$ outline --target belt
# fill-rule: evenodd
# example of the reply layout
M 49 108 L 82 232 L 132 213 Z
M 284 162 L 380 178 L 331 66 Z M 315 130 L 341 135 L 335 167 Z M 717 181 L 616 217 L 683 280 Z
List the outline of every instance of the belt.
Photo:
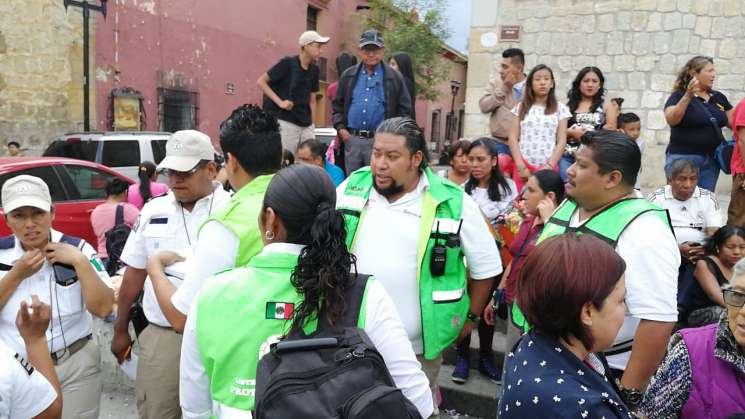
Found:
M 361 130 L 349 128 L 348 130 L 352 135 L 365 138 L 373 138 L 376 131 L 372 130 Z
M 86 336 L 77 340 L 70 345 L 63 349 L 50 353 L 50 355 L 54 365 L 58 365 L 61 359 L 66 353 L 72 356 L 83 348 L 92 338 L 92 333 Z

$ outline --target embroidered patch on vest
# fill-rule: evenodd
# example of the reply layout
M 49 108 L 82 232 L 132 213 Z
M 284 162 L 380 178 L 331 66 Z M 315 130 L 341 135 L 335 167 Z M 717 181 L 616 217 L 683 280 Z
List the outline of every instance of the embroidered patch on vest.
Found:
M 149 222 L 149 224 L 167 224 L 168 222 L 168 218 L 152 218 Z
M 29 376 L 32 375 L 34 371 L 34 367 L 27 361 L 17 353 L 16 352 L 15 357 L 15 358 L 20 364 L 28 374 Z
M 292 318 L 294 310 L 294 304 L 285 302 L 266 302 L 266 319 L 270 319 L 285 320 Z

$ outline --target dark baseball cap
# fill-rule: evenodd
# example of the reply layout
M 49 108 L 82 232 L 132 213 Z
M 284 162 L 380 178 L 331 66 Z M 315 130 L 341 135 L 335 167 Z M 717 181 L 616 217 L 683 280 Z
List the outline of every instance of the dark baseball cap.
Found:
M 360 38 L 359 46 L 360 48 L 364 47 L 368 45 L 374 45 L 380 48 L 384 48 L 384 40 L 382 35 L 378 30 L 371 29 L 363 32 Z

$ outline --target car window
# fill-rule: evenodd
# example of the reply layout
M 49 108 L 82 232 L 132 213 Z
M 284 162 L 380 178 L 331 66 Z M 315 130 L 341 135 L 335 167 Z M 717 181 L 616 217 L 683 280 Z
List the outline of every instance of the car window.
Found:
M 97 149 L 100 141 L 83 141 L 57 140 L 52 142 L 48 148 L 44 151 L 43 156 L 62 157 L 72 158 L 94 162 L 96 162 Z
M 30 175 L 41 178 L 46 183 L 49 188 L 51 197 L 53 202 L 58 202 L 67 200 L 65 191 L 59 178 L 51 166 L 44 166 L 40 167 L 37 167 L 19 170 L 11 173 L 0 175 L 0 185 L 4 184 L 6 180 L 22 174 Z
M 106 186 L 108 182 L 117 176 L 92 168 L 83 166 L 71 165 L 64 166 L 72 181 L 76 189 L 75 193 L 71 193 L 71 199 L 80 200 L 94 200 L 105 199 L 106 195 Z
M 104 141 L 102 158 L 100 163 L 109 167 L 115 167 L 138 166 L 140 163 L 140 153 L 139 142 L 136 140 L 125 140 L 123 141 L 117 140 L 115 141 Z
M 152 147 L 154 163 L 157 165 L 162 161 L 165 156 L 166 152 L 166 146 L 167 140 L 154 140 L 150 142 Z

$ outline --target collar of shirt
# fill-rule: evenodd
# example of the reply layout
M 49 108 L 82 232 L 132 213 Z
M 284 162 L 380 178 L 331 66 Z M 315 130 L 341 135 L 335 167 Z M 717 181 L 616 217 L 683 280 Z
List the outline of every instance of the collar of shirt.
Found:
M 521 92 L 522 92 L 526 83 L 527 79 L 523 79 L 523 80 L 517 83 L 513 86 L 513 89 L 515 89 Z
M 208 215 L 216 210 L 218 208 L 214 205 L 215 195 L 223 191 L 222 186 L 219 182 L 214 181 L 212 182 L 213 192 L 197 200 L 194 205 L 191 211 L 184 210 L 185 217 L 187 218 L 193 214 L 199 213 L 203 209 L 208 212 Z M 169 191 L 168 195 L 175 210 L 180 212 L 182 207 L 181 203 L 177 200 L 173 191 Z
M 671 200 L 675 200 L 679 202 L 684 203 L 690 201 L 690 200 L 700 198 L 701 194 L 700 187 L 696 186 L 692 195 L 689 199 L 685 201 L 681 201 L 676 199 L 673 194 L 671 185 L 666 185 L 664 188 L 664 195 L 665 199 Z
M 2 259 L 6 262 L 11 265 L 15 264 L 17 260 L 23 256 L 25 252 L 19 239 L 14 235 L 14 247 L 11 249 L 7 249 L 5 254 Z M 56 243 L 60 241 L 63 235 L 64 234 L 54 229 L 50 229 L 50 233 L 51 241 Z
M 300 254 L 305 245 L 283 242 L 275 242 L 267 244 L 263 249 L 261 253 L 282 253 L 298 255 Z
M 371 189 L 368 201 L 372 203 L 386 205 L 391 207 L 408 205 L 417 200 L 421 199 L 428 188 L 429 184 L 426 174 L 420 171 L 420 176 L 419 181 L 415 189 L 405 194 L 393 203 L 389 202 L 387 198 L 379 194 L 374 187 Z

